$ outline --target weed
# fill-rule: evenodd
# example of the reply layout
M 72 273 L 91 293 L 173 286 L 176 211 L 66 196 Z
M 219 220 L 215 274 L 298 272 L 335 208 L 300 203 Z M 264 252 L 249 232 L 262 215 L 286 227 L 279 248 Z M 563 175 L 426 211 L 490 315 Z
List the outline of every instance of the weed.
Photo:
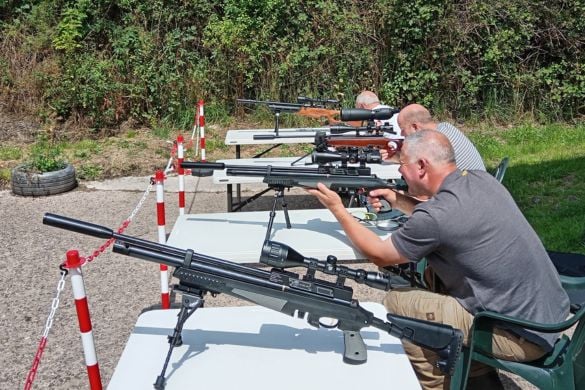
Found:
M 9 168 L 0 168 L 0 188 L 2 188 L 6 186 L 9 182 L 11 177 L 11 172 Z
M 62 169 L 66 166 L 66 163 L 63 156 L 61 148 L 50 143 L 44 139 L 40 139 L 37 143 L 33 145 L 30 151 L 30 160 L 27 164 L 31 170 L 43 173 L 44 172 L 50 172 Z
M 130 131 L 127 131 L 125 136 L 127 137 L 125 138 L 131 139 L 135 138 L 137 136 L 137 132 L 133 130 L 128 130 Z
M 2 161 L 19 160 L 22 156 L 22 152 L 21 148 L 10 146 L 0 146 L 0 160 Z
M 100 143 L 99 145 L 98 141 L 93 140 L 83 140 L 70 146 L 73 150 L 73 157 L 80 158 L 84 159 L 89 157 L 92 155 L 100 154 L 101 150 Z
M 81 179 L 88 180 L 94 180 L 100 178 L 103 172 L 103 168 L 98 165 L 90 163 L 82 164 L 76 171 L 77 176 Z

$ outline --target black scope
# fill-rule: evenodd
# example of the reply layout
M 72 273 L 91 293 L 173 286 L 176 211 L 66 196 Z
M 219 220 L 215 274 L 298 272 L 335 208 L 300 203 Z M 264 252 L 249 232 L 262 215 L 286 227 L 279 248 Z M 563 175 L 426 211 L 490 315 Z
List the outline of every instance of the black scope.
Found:
M 340 120 L 345 121 L 359 121 L 382 120 L 386 120 L 390 119 L 393 115 L 399 112 L 399 110 L 395 108 L 383 108 L 375 110 L 350 108 L 348 109 L 342 109 L 340 113 Z
M 379 152 L 374 150 L 366 152 L 361 151 L 339 152 L 322 152 L 316 151 L 311 154 L 311 159 L 312 163 L 323 164 L 333 162 L 338 162 L 354 164 L 357 163 L 374 163 L 378 164 L 382 162 L 382 159 Z
M 325 262 L 317 259 L 305 257 L 293 249 L 286 245 L 275 241 L 266 240 L 263 245 L 260 258 L 261 263 L 277 268 L 304 267 L 311 270 L 316 270 L 331 275 L 335 275 L 339 277 L 351 279 L 360 284 L 364 284 L 370 287 L 387 291 L 392 287 L 389 278 L 385 275 L 378 272 L 366 271 L 362 269 L 354 269 L 341 265 L 337 265 L 337 257 L 330 255 Z
M 299 96 L 298 98 L 297 96 L 297 103 L 301 104 L 314 106 L 317 105 L 328 105 L 337 106 L 340 104 L 339 100 L 335 99 L 324 99 L 312 98 L 303 96 Z

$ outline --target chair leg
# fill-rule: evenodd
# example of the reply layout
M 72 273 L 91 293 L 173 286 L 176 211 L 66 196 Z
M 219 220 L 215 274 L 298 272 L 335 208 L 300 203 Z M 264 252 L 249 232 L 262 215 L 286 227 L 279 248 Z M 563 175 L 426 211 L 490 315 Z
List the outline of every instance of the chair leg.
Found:
M 470 352 L 469 348 L 465 347 L 461 350 L 461 354 L 456 364 L 454 373 L 450 379 L 450 390 L 465 390 L 467 385 L 468 378 L 470 366 Z

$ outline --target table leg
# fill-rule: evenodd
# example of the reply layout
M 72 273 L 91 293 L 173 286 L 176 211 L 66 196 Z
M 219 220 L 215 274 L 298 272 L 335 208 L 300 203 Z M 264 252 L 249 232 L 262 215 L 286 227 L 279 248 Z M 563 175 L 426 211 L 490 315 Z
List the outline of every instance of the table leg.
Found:
M 237 201 L 239 205 L 241 202 L 241 185 L 237 183 L 236 187 Z M 241 152 L 240 145 L 236 145 L 236 159 L 240 159 L 241 157 Z M 230 208 L 230 211 L 232 211 L 232 208 Z
M 227 212 L 232 212 L 233 210 L 233 201 L 232 188 L 232 184 L 227 184 Z

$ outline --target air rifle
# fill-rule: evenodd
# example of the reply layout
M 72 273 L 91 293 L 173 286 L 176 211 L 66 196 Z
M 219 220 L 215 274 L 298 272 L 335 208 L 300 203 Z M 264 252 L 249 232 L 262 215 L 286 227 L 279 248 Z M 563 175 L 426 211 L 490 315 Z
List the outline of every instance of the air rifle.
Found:
M 174 267 L 173 275 L 180 282 L 172 288 L 183 295 L 181 308 L 173 334 L 169 339 L 169 350 L 161 373 L 154 384 L 156 390 L 164 389 L 166 368 L 174 347 L 182 344 L 181 334 L 183 325 L 190 315 L 203 305 L 205 295 L 223 293 L 245 300 L 288 315 L 306 319 L 310 326 L 336 328 L 343 331 L 345 340 L 344 362 L 351 364 L 366 363 L 367 350 L 359 332 L 362 328 L 371 326 L 397 337 L 438 353 L 439 359 L 437 366 L 444 373 L 452 375 L 462 345 L 463 335 L 461 331 L 450 326 L 396 315 L 389 313 L 386 321 L 365 310 L 353 296 L 352 288 L 344 284 L 347 278 L 374 288 L 385 290 L 391 289 L 390 281 L 382 274 L 337 265 L 335 256 L 330 256 L 324 261 L 305 257 L 284 244 L 265 240 L 259 261 L 273 267 L 270 271 L 251 267 L 196 253 L 192 249 L 184 250 L 117 233 L 106 227 L 53 214 L 44 214 L 43 223 L 52 226 L 104 239 L 115 238 L 113 252 Z M 315 277 L 316 271 L 338 277 L 335 283 Z M 284 270 L 290 267 L 304 267 L 308 270 L 304 276 Z
M 350 136 L 340 135 L 328 135 L 324 132 L 316 132 L 314 143 L 317 151 L 326 151 L 329 147 L 338 148 L 356 147 L 357 148 L 371 148 L 386 149 L 390 158 L 402 148 L 403 139 L 399 138 L 388 138 L 383 136 L 377 135 Z
M 339 101 L 332 99 L 313 99 L 305 97 L 297 97 L 297 103 L 290 103 L 274 101 L 262 101 L 247 99 L 237 99 L 237 102 L 244 104 L 261 105 L 265 105 L 274 113 L 277 118 L 279 114 L 283 112 L 288 113 L 295 113 L 299 115 L 316 119 L 320 119 L 327 118 L 329 123 L 335 123 L 339 122 L 338 118 L 340 113 L 339 109 L 331 109 L 326 106 L 339 106 Z
M 277 135 L 273 133 L 269 134 L 255 134 L 253 137 L 254 140 L 271 140 L 287 138 L 306 138 L 314 136 L 320 131 L 324 131 L 332 135 L 337 135 L 351 133 L 355 133 L 355 137 L 364 136 L 368 136 L 375 135 L 380 136 L 385 133 L 396 134 L 392 125 L 382 125 L 378 126 L 374 125 L 358 126 L 357 127 L 346 125 L 331 125 L 328 129 L 324 128 L 313 129 L 304 129 L 301 131 L 294 131 L 297 133 L 301 132 L 306 134 L 287 134 L 282 131 Z
M 293 167 L 242 165 L 231 165 L 222 163 L 206 162 L 189 162 L 183 161 L 180 167 L 192 170 L 192 175 L 197 176 L 200 169 L 225 170 L 228 176 L 241 176 L 264 177 L 263 182 L 272 187 L 291 188 L 291 187 L 316 188 L 319 182 L 333 190 L 351 190 L 389 188 L 395 188 L 395 186 L 387 181 L 372 175 L 370 167 L 360 167 L 325 165 L 313 168 L 307 167 Z

